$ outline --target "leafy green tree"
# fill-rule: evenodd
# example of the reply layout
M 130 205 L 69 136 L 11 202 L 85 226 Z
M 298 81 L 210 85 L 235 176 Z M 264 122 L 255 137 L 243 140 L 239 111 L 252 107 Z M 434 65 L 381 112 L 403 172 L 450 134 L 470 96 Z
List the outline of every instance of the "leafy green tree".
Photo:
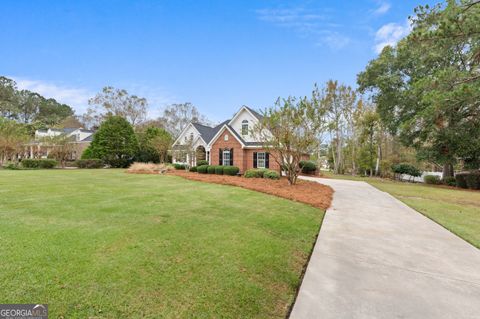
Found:
M 453 176 L 453 164 L 460 159 L 470 167 L 480 167 L 480 82 L 480 33 L 477 28 L 480 17 L 480 6 L 478 2 L 449 0 L 444 4 L 440 4 L 433 7 L 421 6 L 415 9 L 415 17 L 411 19 L 413 27 L 411 34 L 399 42 L 396 47 L 386 47 L 377 59 L 370 62 L 365 71 L 359 74 L 358 81 L 361 91 L 370 91 L 383 123 L 393 134 L 398 134 L 403 144 L 415 147 L 419 158 L 444 166 L 444 177 Z
M 139 143 L 139 147 L 138 152 L 135 157 L 135 161 L 146 162 L 152 162 L 156 163 L 161 162 L 163 163 L 167 161 L 168 152 L 173 142 L 171 135 L 164 129 L 159 127 L 153 126 L 149 126 L 147 127 L 143 127 L 141 130 L 137 131 L 137 138 Z
M 97 132 L 94 134 L 93 139 L 89 147 L 89 151 L 92 158 L 102 159 L 105 163 L 110 165 L 113 167 L 125 167 L 129 165 L 138 149 L 138 142 L 132 126 L 126 119 L 120 116 L 110 116 L 103 122 Z
M 5 77 L 0 76 L 0 116 L 6 118 L 11 119 L 15 119 L 18 111 L 18 106 L 16 102 L 16 93 L 17 89 L 15 81 Z
M 16 159 L 16 154 L 21 152 L 24 148 L 24 144 L 28 141 L 28 136 L 27 131 L 24 125 L 20 124 L 15 121 L 7 119 L 0 117 L 0 164 L 2 164 L 9 159 Z
M 297 178 L 300 171 L 299 164 L 305 154 L 313 154 L 318 148 L 319 140 L 318 138 L 325 126 L 324 119 L 324 109 L 321 105 L 321 93 L 316 86 L 311 98 L 304 97 L 300 98 L 289 97 L 285 99 L 278 98 L 274 107 L 266 109 L 263 119 L 253 128 L 252 133 L 262 142 L 263 146 L 286 173 L 289 184 L 292 185 L 296 184 Z

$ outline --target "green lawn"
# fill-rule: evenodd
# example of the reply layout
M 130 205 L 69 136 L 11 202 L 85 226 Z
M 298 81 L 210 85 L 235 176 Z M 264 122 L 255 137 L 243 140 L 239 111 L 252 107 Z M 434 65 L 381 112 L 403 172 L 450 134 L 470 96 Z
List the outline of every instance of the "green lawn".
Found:
M 373 186 L 392 195 L 416 210 L 430 218 L 480 249 L 480 192 L 467 190 L 444 188 L 425 184 L 400 182 L 384 179 L 355 177 L 343 175 L 334 175 L 330 173 L 326 173 L 326 177 L 345 179 L 366 181 Z
M 136 318 L 140 317 L 203 318 L 262 318 L 285 317 L 300 282 L 301 273 L 320 227 L 323 212 L 310 206 L 239 188 L 188 181 L 175 176 L 143 175 L 131 175 L 119 170 L 64 170 L 10 171 L 2 170 L 0 174 L 0 299 L 2 303 L 48 303 L 52 319 L 62 316 L 69 318 Z

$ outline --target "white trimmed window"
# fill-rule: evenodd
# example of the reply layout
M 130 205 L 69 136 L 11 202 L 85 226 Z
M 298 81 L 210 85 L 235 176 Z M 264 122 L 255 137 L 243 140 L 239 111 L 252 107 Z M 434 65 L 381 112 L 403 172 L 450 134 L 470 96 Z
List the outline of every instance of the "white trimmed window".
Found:
M 266 153 L 264 152 L 258 152 L 257 155 L 257 168 L 265 168 L 266 164 L 265 165 L 266 159 Z
M 223 153 L 223 166 L 230 166 L 230 161 L 231 157 L 230 150 L 224 150 Z
M 224 141 L 228 141 L 229 137 L 228 134 L 225 134 L 224 139 Z
M 241 129 L 242 135 L 248 135 L 249 128 L 248 124 L 248 120 L 244 120 L 242 121 L 242 125 Z

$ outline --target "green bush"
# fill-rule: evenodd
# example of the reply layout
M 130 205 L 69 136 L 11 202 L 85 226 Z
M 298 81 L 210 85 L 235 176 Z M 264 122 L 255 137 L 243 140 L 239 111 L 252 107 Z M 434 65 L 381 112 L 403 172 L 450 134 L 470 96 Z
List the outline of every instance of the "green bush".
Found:
M 467 186 L 467 188 L 476 190 L 480 189 L 480 172 L 471 172 L 467 174 L 466 174 L 465 178 Z
M 238 174 L 239 172 L 239 168 L 235 166 L 225 166 L 223 170 L 223 174 L 226 175 L 234 176 Z
M 197 166 L 201 166 L 208 165 L 208 161 L 206 160 L 200 160 L 198 161 L 197 162 Z
M 392 166 L 392 171 L 396 174 L 406 174 L 415 177 L 419 177 L 422 175 L 422 171 L 419 170 L 419 169 L 412 165 L 407 163 L 399 163 L 401 164 L 396 164 Z
M 52 159 L 23 159 L 21 163 L 22 167 L 26 168 L 37 169 L 51 169 L 57 166 L 57 161 Z
M 316 171 L 317 170 L 317 166 L 314 162 L 310 161 L 301 161 L 299 162 L 299 166 L 301 169 L 302 173 L 309 174 L 310 174 Z
M 449 186 L 456 186 L 456 181 L 455 177 L 451 176 L 447 176 L 449 177 L 444 178 L 443 183 Z
M 224 169 L 224 167 L 222 166 L 215 166 L 215 174 L 219 175 L 223 175 Z
M 92 169 L 103 168 L 104 166 L 104 164 L 102 160 L 98 159 L 81 159 L 76 161 L 75 160 L 75 164 L 78 168 L 85 169 Z
M 215 174 L 215 172 L 216 166 L 208 166 L 207 169 L 207 173 L 210 174 Z
M 174 168 L 177 170 L 184 170 L 186 169 L 186 165 L 184 164 L 175 163 L 174 165 L 173 163 Z
M 127 168 L 133 163 L 133 159 L 125 158 L 113 158 L 106 160 L 106 163 L 110 165 L 111 167 L 116 168 Z
M 437 185 L 441 183 L 440 177 L 436 175 L 427 175 L 425 176 L 424 177 L 424 181 L 426 184 L 430 184 Z
M 456 186 L 462 188 L 467 188 L 466 177 L 465 179 L 466 174 L 464 173 L 457 173 L 455 176 L 456 182 Z
M 244 177 L 249 178 L 263 178 L 263 175 L 266 170 L 267 169 L 250 169 L 245 172 Z
M 194 166 L 190 167 L 189 171 L 192 172 L 197 172 L 197 166 Z
M 269 179 L 273 179 L 276 180 L 280 179 L 280 176 L 278 172 L 272 170 L 268 170 L 263 173 L 263 178 Z
M 201 174 L 206 174 L 209 166 L 207 165 L 200 165 L 202 166 L 197 166 L 197 172 Z
M 3 169 L 10 170 L 19 170 L 20 168 L 18 164 L 16 163 L 6 163 L 3 167 Z

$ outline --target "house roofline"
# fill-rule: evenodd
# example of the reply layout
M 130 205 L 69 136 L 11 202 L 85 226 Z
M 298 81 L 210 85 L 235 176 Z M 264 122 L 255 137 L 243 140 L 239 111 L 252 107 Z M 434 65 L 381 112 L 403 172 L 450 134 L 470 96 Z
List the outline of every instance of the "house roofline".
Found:
M 232 130 L 228 124 L 224 124 L 222 127 L 212 139 L 208 145 L 207 146 L 211 148 L 211 147 L 215 142 L 221 134 L 225 128 L 234 136 L 237 141 L 241 144 L 242 148 L 246 147 L 245 146 L 244 142 L 240 139 L 238 137 Z
M 252 112 L 248 106 L 244 105 L 240 108 L 240 109 L 232 118 L 228 123 L 228 125 L 231 125 L 237 117 L 238 117 L 242 110 L 244 110 L 244 109 L 252 116 L 259 121 L 261 121 L 260 120 L 257 115 Z

